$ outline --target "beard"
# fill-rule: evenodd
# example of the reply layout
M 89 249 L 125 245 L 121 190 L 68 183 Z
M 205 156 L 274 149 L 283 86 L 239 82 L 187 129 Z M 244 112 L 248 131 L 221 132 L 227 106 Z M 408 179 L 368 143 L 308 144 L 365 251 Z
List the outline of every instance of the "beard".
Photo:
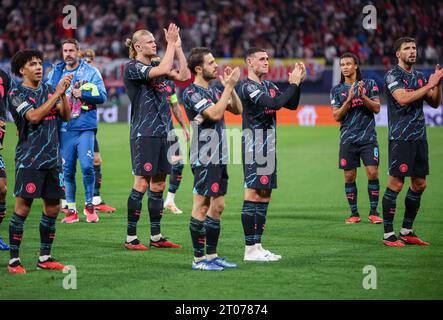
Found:
M 203 70 L 203 72 L 202 76 L 204 80 L 209 82 L 211 80 L 215 79 L 216 77 L 214 74 L 205 70 Z
M 411 66 L 415 64 L 416 60 L 416 58 L 412 58 L 408 57 L 408 58 L 403 59 L 403 62 L 407 65 Z

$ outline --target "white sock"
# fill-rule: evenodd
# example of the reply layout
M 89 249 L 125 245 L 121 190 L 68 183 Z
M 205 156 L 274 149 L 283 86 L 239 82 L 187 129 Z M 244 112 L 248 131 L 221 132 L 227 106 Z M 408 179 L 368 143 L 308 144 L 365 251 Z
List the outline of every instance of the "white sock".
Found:
M 167 203 L 171 202 L 174 203 L 175 195 L 175 193 L 168 192 L 167 197 L 165 202 Z
M 76 210 L 76 203 L 67 203 L 68 209 Z
M 132 241 L 137 239 L 137 236 L 130 236 L 128 235 L 126 239 L 127 244 L 128 243 L 132 242 Z
M 102 202 L 101 196 L 93 196 L 93 198 L 92 202 L 94 206 L 101 204 Z
M 402 235 L 406 235 L 413 231 L 412 229 L 402 228 L 401 227 L 400 234 Z
M 213 254 L 208 254 L 206 255 L 207 259 L 208 260 L 210 261 L 218 257 L 217 253 Z
M 160 234 L 152 236 L 151 234 L 151 237 L 150 237 L 152 241 L 159 241 L 162 237 L 161 232 Z
M 204 256 L 200 257 L 194 257 L 194 261 L 197 263 L 202 261 L 206 259 L 206 257 Z
M 389 233 L 384 233 L 384 239 L 386 239 L 393 235 L 395 235 L 395 232 L 391 232 Z
M 63 208 L 67 207 L 67 203 L 66 199 L 61 199 L 61 207 Z
M 43 262 L 46 261 L 51 258 L 51 255 L 43 255 L 45 256 L 40 256 L 39 258 L 39 262 Z
M 11 265 L 17 261 L 21 262 L 20 261 L 20 258 L 14 258 L 9 260 L 9 265 Z

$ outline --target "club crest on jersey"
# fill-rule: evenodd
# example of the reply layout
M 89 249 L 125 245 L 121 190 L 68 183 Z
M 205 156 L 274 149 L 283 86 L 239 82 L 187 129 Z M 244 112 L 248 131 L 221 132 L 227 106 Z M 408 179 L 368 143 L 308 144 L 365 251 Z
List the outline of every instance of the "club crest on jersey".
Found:
M 144 166 L 144 170 L 148 172 L 150 172 L 152 169 L 152 164 L 150 163 L 145 163 Z
M 400 172 L 405 173 L 408 171 L 408 165 L 406 164 L 401 164 L 399 167 Z
M 195 103 L 198 103 L 201 99 L 202 101 L 202 97 L 200 93 L 196 92 L 195 93 L 191 95 L 191 101 Z
M 269 89 L 269 93 L 271 97 L 275 97 L 276 95 L 276 93 L 275 89 L 271 88 Z
M 219 190 L 219 184 L 217 183 L 213 183 L 211 187 L 212 192 L 217 193 Z
M 264 185 L 268 184 L 269 183 L 269 179 L 268 176 L 261 176 L 260 179 L 260 183 Z
M 421 87 L 423 87 L 423 83 L 424 84 L 422 79 L 418 79 L 418 85 Z
M 36 190 L 36 185 L 33 183 L 31 182 L 27 184 L 25 188 L 27 193 L 31 194 L 35 192 Z

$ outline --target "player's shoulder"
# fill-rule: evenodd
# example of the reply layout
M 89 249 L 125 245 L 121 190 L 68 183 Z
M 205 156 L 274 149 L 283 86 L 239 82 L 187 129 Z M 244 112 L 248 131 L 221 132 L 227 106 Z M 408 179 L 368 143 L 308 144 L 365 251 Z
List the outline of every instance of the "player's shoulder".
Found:
M 384 78 L 385 80 L 385 82 L 391 82 L 402 75 L 402 73 L 398 66 L 394 66 L 394 67 L 387 71 Z
M 423 72 L 419 70 L 415 69 L 413 69 L 413 72 L 414 76 L 418 77 L 419 78 L 423 78 L 425 77 Z
M 3 80 L 3 82 L 7 82 L 5 81 L 9 82 L 10 80 L 9 81 L 10 77 L 9 74 L 7 72 L 0 68 L 0 76 Z
M 366 86 L 371 87 L 377 87 L 378 90 L 378 85 L 376 80 L 371 78 L 366 78 L 362 80 L 364 81 L 362 82 L 364 82 Z
M 183 96 L 185 100 L 195 93 L 197 92 L 196 87 L 194 84 L 191 84 L 183 90 Z
M 342 91 L 344 86 L 343 85 L 342 83 L 339 83 L 335 85 L 331 88 L 330 92 L 332 96 L 333 95 L 337 93 L 338 92 Z

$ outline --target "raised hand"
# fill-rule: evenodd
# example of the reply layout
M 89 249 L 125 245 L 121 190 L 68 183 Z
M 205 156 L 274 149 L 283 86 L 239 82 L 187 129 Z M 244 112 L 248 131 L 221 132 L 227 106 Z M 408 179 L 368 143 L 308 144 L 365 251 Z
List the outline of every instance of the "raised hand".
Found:
M 226 85 L 230 86 L 235 87 L 240 78 L 240 71 L 239 67 L 235 67 L 229 74 L 225 80 L 226 81 Z
M 292 72 L 289 73 L 289 77 L 288 81 L 290 84 L 294 84 L 298 85 L 301 83 L 303 76 L 304 70 L 302 66 L 298 63 L 296 63 L 294 68 Z
M 176 44 L 177 40 L 178 42 L 179 35 L 179 31 L 180 29 L 173 23 L 171 23 L 168 28 L 168 30 L 164 29 L 163 28 L 165 35 L 166 41 L 169 43 Z
M 306 72 L 306 68 L 303 62 L 298 62 L 297 65 L 299 65 L 303 72 L 301 80 L 302 83 L 306 78 L 307 73 Z
M 69 87 L 71 83 L 73 76 L 74 75 L 67 75 L 61 80 L 60 80 L 56 87 L 55 92 L 59 96 L 64 94 Z
M 432 88 L 438 85 L 441 80 L 442 80 L 443 76 L 443 69 L 441 69 L 434 72 L 434 73 L 430 75 L 428 82 L 428 83 L 431 87 Z
M 364 85 L 365 85 L 364 81 L 360 80 L 358 83 L 358 95 L 359 97 L 363 97 L 364 93 Z
M 225 85 L 226 87 L 227 80 L 232 72 L 232 68 L 230 66 L 226 66 L 223 71 L 223 77 L 221 74 L 219 77 L 220 81 L 224 87 Z
M 355 84 L 354 82 L 351 86 L 351 87 L 348 92 L 348 96 L 347 100 L 350 101 L 354 98 L 354 92 Z

